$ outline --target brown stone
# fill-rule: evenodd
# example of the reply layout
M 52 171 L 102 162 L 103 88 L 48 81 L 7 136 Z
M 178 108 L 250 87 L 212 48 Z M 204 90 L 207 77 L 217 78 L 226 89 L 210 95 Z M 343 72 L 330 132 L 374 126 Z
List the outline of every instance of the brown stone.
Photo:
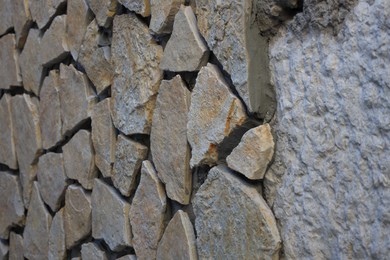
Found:
M 81 247 L 81 258 L 84 260 L 108 260 L 108 258 L 106 252 L 97 244 L 93 242 L 88 242 L 90 243 L 83 244 Z
M 10 234 L 9 245 L 9 260 L 24 260 L 24 258 L 23 253 L 24 255 L 23 237 L 20 235 L 14 232 L 11 232 Z
M 37 24 L 39 28 L 40 29 L 44 28 L 55 14 L 57 11 L 57 9 L 61 8 L 65 5 L 66 1 L 67 0 L 28 0 L 28 3 L 31 14 L 33 19 Z
M 172 32 L 174 20 L 176 14 L 179 10 L 181 5 L 186 2 L 183 0 L 150 0 L 151 8 L 150 6 L 151 12 L 151 18 L 149 28 L 157 34 L 167 34 Z
M 16 45 L 19 49 L 23 49 L 26 40 L 28 35 L 28 32 L 31 26 L 33 21 L 32 20 L 31 14 L 28 5 L 28 1 L 20 0 L 12 0 L 14 1 L 10 1 L 10 2 L 12 6 L 12 19 L 14 27 L 16 39 Z
M 150 1 L 152 0 L 118 0 L 121 4 L 131 11 L 133 11 L 143 16 L 143 17 L 147 17 L 150 16 Z
M 10 169 L 17 169 L 18 167 L 16 155 L 15 140 L 13 126 L 13 120 L 11 114 L 11 96 L 4 94 L 0 100 L 0 120 L 1 124 L 0 125 L 0 163 L 7 165 Z
M 20 73 L 18 61 L 19 57 L 19 53 L 16 48 L 16 42 L 14 34 L 8 34 L 0 38 L 0 59 L 2 62 L 0 73 L 0 77 L 2 81 L 1 88 L 9 89 L 13 86 L 21 86 L 22 79 Z
M 50 229 L 49 240 L 49 244 L 48 259 L 55 259 L 62 260 L 66 259 L 67 254 L 66 249 L 65 242 L 65 238 L 64 215 L 64 210 L 63 208 L 57 212 L 53 219 Z
M 96 20 L 99 25 L 100 26 L 108 28 L 112 24 L 112 20 L 116 13 L 119 6 L 117 0 L 87 0 L 88 5 L 95 15 Z

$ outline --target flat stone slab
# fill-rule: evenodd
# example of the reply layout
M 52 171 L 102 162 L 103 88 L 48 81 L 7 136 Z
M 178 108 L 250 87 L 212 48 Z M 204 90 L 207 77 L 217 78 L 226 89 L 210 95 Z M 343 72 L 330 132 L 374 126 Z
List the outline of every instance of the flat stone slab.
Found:
M 198 254 L 200 259 L 218 259 L 223 258 L 227 255 L 233 259 L 256 259 L 260 256 L 264 259 L 278 259 L 281 246 L 281 239 L 277 228 L 275 219 L 272 212 L 256 188 L 237 177 L 227 167 L 220 165 L 211 169 L 204 184 L 201 186 L 196 195 L 194 201 L 195 224 L 197 232 L 197 242 Z
M 11 96 L 5 93 L 0 100 L 0 123 L 1 121 L 0 128 L 0 163 L 7 165 L 10 169 L 17 169 L 18 165 L 16 155 L 15 141 L 13 125 L 13 119 L 11 113 Z
M 99 25 L 100 26 L 108 28 L 112 24 L 112 20 L 115 15 L 116 15 L 118 7 L 118 1 L 116 0 L 86 0 L 90 8 L 95 15 L 96 20 Z
M 182 204 L 188 204 L 190 199 L 192 179 L 189 162 L 191 155 L 190 147 L 187 142 L 187 131 L 188 113 L 190 106 L 191 92 L 187 89 L 185 84 L 179 75 L 169 81 L 163 80 L 160 86 L 159 92 L 153 117 L 153 123 L 151 133 L 151 152 L 153 157 L 153 161 L 160 178 L 165 185 L 168 197 Z
M 150 16 L 151 11 L 150 10 L 150 4 L 151 0 L 118 0 L 119 4 L 120 3 L 124 6 L 131 11 L 133 11 L 143 16 L 143 17 L 147 17 Z
M 181 5 L 186 2 L 183 0 L 150 0 L 151 8 L 151 18 L 149 27 L 154 33 L 159 34 L 168 34 L 172 32 L 174 20 L 176 14 L 179 10 Z
M 66 0 L 46 0 L 42 1 L 36 0 L 34 1 L 28 1 L 28 6 L 31 13 L 33 19 L 37 24 L 39 28 L 40 29 L 44 28 L 55 14 L 58 8 L 66 3 Z
M 155 42 L 150 34 L 147 26 L 138 18 L 133 14 L 123 14 L 125 15 L 116 16 L 114 20 L 112 46 L 112 59 L 116 70 L 116 74 L 112 88 L 112 115 L 115 126 L 122 132 L 127 135 L 134 134 L 150 134 L 152 116 L 158 90 L 163 74 L 159 67 L 160 60 L 163 53 L 162 47 Z
M 24 252 L 23 237 L 20 235 L 14 232 L 12 232 L 10 233 L 9 242 L 9 260 L 23 260 L 24 258 L 23 253 L 24 255 Z
M 108 260 L 108 258 L 106 252 L 97 244 L 93 242 L 88 242 L 90 243 L 83 244 L 81 247 L 81 258 L 84 260 Z
M 9 30 L 10 30 L 13 24 L 12 23 L 12 18 L 11 14 L 12 9 L 11 8 L 10 1 L 8 0 L 0 0 L 0 35 L 4 34 L 5 33 Z
M 65 238 L 66 232 L 65 234 L 64 219 L 64 210 L 63 208 L 57 212 L 54 217 L 50 228 L 49 240 L 49 244 L 48 259 L 57 259 L 62 260 L 66 259 L 67 255 L 65 242 Z
M 16 45 L 19 49 L 23 49 L 27 36 L 33 21 L 31 15 L 30 11 L 28 7 L 28 2 L 26 1 L 8 1 L 11 5 L 12 13 L 12 21 L 14 28 L 16 40 Z
M 13 86 L 21 86 L 22 79 L 20 73 L 19 62 L 18 64 L 19 57 L 19 53 L 16 48 L 16 40 L 14 34 L 8 34 L 0 38 L 0 59 L 2 62 L 2 68 L 0 71 L 0 78 L 2 79 L 1 88 L 9 89 Z

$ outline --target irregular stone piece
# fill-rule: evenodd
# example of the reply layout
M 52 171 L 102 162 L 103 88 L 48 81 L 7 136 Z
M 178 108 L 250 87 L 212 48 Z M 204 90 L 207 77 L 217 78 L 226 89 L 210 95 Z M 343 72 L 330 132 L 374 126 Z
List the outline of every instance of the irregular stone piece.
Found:
M 0 88 L 6 89 L 10 89 L 11 86 L 21 86 L 21 82 L 22 80 L 20 74 L 19 63 L 18 65 L 19 54 L 16 48 L 16 42 L 14 34 L 8 34 L 0 38 L 0 59 L 2 62 L 0 73 L 0 77 L 2 81 Z
M 100 26 L 108 28 L 112 24 L 112 20 L 116 13 L 118 8 L 118 5 L 117 0 L 87 0 L 88 5 L 95 15 L 96 20 L 99 25 Z
M 137 260 L 137 259 L 136 255 L 126 255 L 119 258 L 116 259 L 118 260 Z
M 0 104 L 0 123 L 1 121 L 0 128 L 0 163 L 7 165 L 10 169 L 17 169 L 18 167 L 16 155 L 15 140 L 13 126 L 13 119 L 11 115 L 11 96 L 5 94 L 1 97 Z
M 68 66 L 61 64 L 60 67 L 60 77 L 61 81 L 60 94 L 60 100 L 63 135 L 67 134 L 74 128 L 86 121 L 90 116 L 94 104 L 96 103 L 97 99 L 90 86 L 86 75 L 76 70 L 72 65 Z
M 31 199 L 27 215 L 26 224 L 23 235 L 24 239 L 24 256 L 28 259 L 35 260 L 44 259 L 48 259 L 49 235 L 52 218 L 50 214 L 47 210 L 40 196 L 37 182 L 34 182 L 33 185 Z
M 157 246 L 163 234 L 165 226 L 165 216 L 167 207 L 165 191 L 163 185 L 159 180 L 155 171 L 150 161 L 144 161 L 142 165 L 141 175 L 141 179 L 133 200 L 130 212 L 130 218 L 133 234 L 133 245 L 138 259 L 156 259 Z
M 122 132 L 127 135 L 134 134 L 149 134 L 156 97 L 163 74 L 159 67 L 159 63 L 163 52 L 162 47 L 155 42 L 149 33 L 148 27 L 133 14 L 124 14 L 126 15 L 116 16 L 114 20 L 112 47 L 112 57 L 116 70 L 116 74 L 113 85 L 112 92 L 113 101 L 112 106 L 112 115 L 115 126 Z
M 102 173 L 103 177 L 111 177 L 112 173 L 112 166 L 115 160 L 116 131 L 113 125 L 111 117 L 110 108 L 111 98 L 107 98 L 96 104 L 92 112 L 91 118 L 92 120 L 92 140 L 95 153 L 95 163 Z
M 12 22 L 11 10 L 12 11 L 10 3 L 12 2 L 9 0 L 0 0 L 0 35 L 2 35 L 12 28 L 13 25 Z
M 27 38 L 28 32 L 31 26 L 33 21 L 32 20 L 31 14 L 28 5 L 28 1 L 20 0 L 12 0 L 14 1 L 10 1 L 10 2 L 12 6 L 12 20 L 13 22 L 16 39 L 16 45 L 19 49 L 23 49 L 25 42 Z
M 176 15 L 172 34 L 165 48 L 163 57 L 161 61 L 160 69 L 177 72 L 188 71 L 198 71 L 207 64 L 209 53 L 208 49 L 203 39 L 198 30 L 195 15 L 191 7 L 182 5 L 179 11 Z
M 31 14 L 33 19 L 37 24 L 39 28 L 40 29 L 44 28 L 55 14 L 57 10 L 58 9 L 64 6 L 66 2 L 66 0 L 29 0 L 28 3 Z
M 65 196 L 64 219 L 64 223 L 66 238 L 66 248 L 69 249 L 77 244 L 86 237 L 91 234 L 92 224 L 92 210 L 90 194 L 83 190 L 81 186 L 75 185 L 70 185 L 67 190 Z
M 13 226 L 22 225 L 24 222 L 24 207 L 22 197 L 22 192 L 19 183 L 18 177 L 6 172 L 0 171 L 0 208 L 2 213 L 0 215 L 0 239 L 8 239 L 10 230 Z
M 136 187 L 137 179 L 140 170 L 142 165 L 142 161 L 147 157 L 148 148 L 147 147 L 132 140 L 122 135 L 119 135 L 116 145 L 115 160 L 112 179 L 115 187 L 120 191 L 122 195 L 126 196 L 130 196 L 133 192 Z
M 81 258 L 84 260 L 108 260 L 108 258 L 106 252 L 102 249 L 95 243 L 93 242 L 88 242 L 90 243 L 83 244 L 81 247 Z
M 124 6 L 131 11 L 133 11 L 143 16 L 143 17 L 147 17 L 150 16 L 150 1 L 152 0 L 118 0 L 119 4 L 120 3 Z
M 23 241 L 23 237 L 20 235 L 14 232 L 11 232 L 10 234 L 9 247 L 9 260 L 24 260 L 23 252 L 24 250 Z
M 6 260 L 8 259 L 9 247 L 5 240 L 0 240 L 0 259 L 2 260 Z
M 174 20 L 176 14 L 179 10 L 181 5 L 186 2 L 183 0 L 150 0 L 151 8 L 150 6 L 151 12 L 151 18 L 149 28 L 157 34 L 167 34 L 172 32 Z
M 130 245 L 131 247 L 131 230 L 129 218 L 128 219 L 129 214 L 130 204 L 117 194 L 115 189 L 109 186 L 99 179 L 95 179 L 94 188 L 92 192 L 92 234 L 95 239 L 104 239 L 112 251 L 119 251 Z
M 62 207 L 62 209 L 58 211 L 54 217 L 50 228 L 49 243 L 48 259 L 62 259 L 62 260 L 66 259 L 67 254 L 66 249 L 65 242 L 65 238 L 64 215 L 64 210 Z
M 64 198 L 65 191 L 68 184 L 67 180 L 68 180 L 65 174 L 63 155 L 60 153 L 47 153 L 39 158 L 37 175 L 40 192 L 42 198 L 45 203 L 50 207 L 53 212 L 56 212 L 60 207 Z
M 98 176 L 97 170 L 95 164 L 95 159 L 93 147 L 91 138 L 91 134 L 86 130 L 81 130 L 77 132 L 67 144 L 63 146 L 64 163 L 65 167 L 65 172 L 68 178 L 77 180 L 84 188 L 90 190 L 93 188 L 94 178 Z
M 191 172 L 189 162 L 191 155 L 190 147 L 187 142 L 187 131 L 188 113 L 190 105 L 191 92 L 186 87 L 186 86 L 179 75 L 169 81 L 163 80 L 160 86 L 159 94 L 157 98 L 156 106 L 153 117 L 153 123 L 151 133 L 151 150 L 154 164 L 160 178 L 166 185 L 167 196 L 172 199 L 177 201 L 182 204 L 188 204 L 191 193 Z
M 232 81 L 237 91 L 245 103 L 249 111 L 257 113 L 262 118 L 271 119 L 276 108 L 275 92 L 270 82 L 270 76 L 267 38 L 261 36 L 258 26 L 254 21 L 256 13 L 252 12 L 254 1 L 250 0 L 228 1 L 222 1 L 196 0 L 198 25 L 199 30 L 206 40 L 210 49 L 215 55 L 224 68 L 231 76 Z
M 281 246 L 281 241 L 273 214 L 256 188 L 240 179 L 224 166 L 218 166 L 211 169 L 206 180 L 197 193 L 194 200 L 195 224 L 197 232 L 197 243 L 199 259 L 218 259 L 223 258 L 227 255 L 233 259 L 258 259 L 260 255 L 262 259 L 278 259 Z
M 218 68 L 215 65 L 210 64 L 202 68 L 198 75 L 194 89 L 192 93 L 187 130 L 188 140 L 192 148 L 191 167 L 202 164 L 214 165 L 220 156 L 221 148 L 218 147 L 235 129 L 243 125 L 247 119 L 244 108 L 239 99 L 233 95 Z
M 174 216 L 171 220 L 166 228 L 163 236 L 159 244 L 157 252 L 157 259 L 182 259 L 197 260 L 196 241 L 194 230 L 190 220 L 187 214 L 180 209 Z

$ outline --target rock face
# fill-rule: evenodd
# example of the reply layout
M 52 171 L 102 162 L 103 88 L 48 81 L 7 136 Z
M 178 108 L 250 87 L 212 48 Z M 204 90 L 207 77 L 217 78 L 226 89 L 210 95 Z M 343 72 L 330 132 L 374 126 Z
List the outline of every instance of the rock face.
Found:
M 0 58 L 2 62 L 2 68 L 0 71 L 0 78 L 2 79 L 2 83 L 1 88 L 10 89 L 11 86 L 21 86 L 21 79 L 19 66 L 18 62 L 19 54 L 16 48 L 16 42 L 14 34 L 9 34 L 0 38 Z
M 180 76 L 177 76 L 169 81 L 162 81 L 160 87 L 155 110 L 153 117 L 153 122 L 151 134 L 151 151 L 156 169 L 160 178 L 166 185 L 167 196 L 172 199 L 177 201 L 182 204 L 188 204 L 191 192 L 191 171 L 189 166 L 189 162 L 191 155 L 190 148 L 187 142 L 187 131 L 188 113 L 190 105 L 191 92 L 186 87 Z
M 9 260 L 22 260 L 24 259 L 23 252 L 24 248 L 23 243 L 23 237 L 20 235 L 14 232 L 12 232 L 10 233 L 9 244 Z
M 232 169 L 241 173 L 250 179 L 254 180 L 263 179 L 268 165 L 271 161 L 274 153 L 274 143 L 273 138 L 269 124 L 265 124 L 255 128 L 251 129 L 244 134 L 239 145 L 234 149 L 230 155 L 226 158 L 228 166 Z
M 198 30 L 196 23 L 196 18 L 191 7 L 186 7 L 182 5 L 179 11 L 176 15 L 172 34 L 165 48 L 163 57 L 161 61 L 160 69 L 177 72 L 186 71 L 199 71 L 205 64 L 206 66 L 209 56 L 209 51 L 203 39 Z
M 21 225 L 24 221 L 24 207 L 22 197 L 22 192 L 19 183 L 18 177 L 6 172 L 0 171 L 0 206 L 2 213 L 0 216 L 0 239 L 8 239 L 10 230 L 14 226 Z
M 112 59 L 116 69 L 116 74 L 113 85 L 112 92 L 113 101 L 112 106 L 112 115 L 115 126 L 126 135 L 135 134 L 149 134 L 156 96 L 163 75 L 159 67 L 160 60 L 162 56 L 163 51 L 161 46 L 157 45 L 149 33 L 148 27 L 133 14 L 124 14 L 126 15 L 116 16 L 114 20 L 112 47 Z
M 181 5 L 186 2 L 183 0 L 150 0 L 151 8 L 150 6 L 151 12 L 151 18 L 149 27 L 154 33 L 159 34 L 167 34 L 172 32 L 174 20 L 176 14 L 179 10 Z
M 241 0 L 233 2 L 229 1 L 219 2 L 221 1 L 196 0 L 197 9 L 198 26 L 201 33 L 205 38 L 211 51 L 214 53 L 223 67 L 231 76 L 232 81 L 237 91 L 245 103 L 249 111 L 257 113 L 259 117 L 270 120 L 276 108 L 275 96 L 273 87 L 270 83 L 270 77 L 268 57 L 267 38 L 260 36 L 260 32 L 254 21 L 253 0 Z
M 117 11 L 118 5 L 118 4 L 117 0 L 86 0 L 88 4 L 88 5 L 95 15 L 96 20 L 99 25 L 99 26 L 106 27 L 108 28 L 111 24 L 113 18 Z
M 124 6 L 131 11 L 133 11 L 143 16 L 144 17 L 150 16 L 150 1 L 152 0 L 118 0 L 118 2 L 122 4 Z
M 83 244 L 81 248 L 81 258 L 84 260 L 107 260 L 108 258 L 104 250 L 101 249 L 96 243 L 92 242 L 84 244 Z
M 65 242 L 65 238 L 64 215 L 64 209 L 62 209 L 57 212 L 52 221 L 51 228 L 50 226 L 49 244 L 48 259 L 57 259 L 62 260 L 66 259 L 67 254 L 66 249 Z
M 28 2 L 18 0 L 20 1 L 9 1 L 9 2 L 12 6 L 12 20 L 14 27 L 15 34 L 16 40 L 16 45 L 19 49 L 23 49 L 28 33 L 29 30 L 32 23 L 32 19 L 30 11 L 28 7 Z
M 58 8 L 63 7 L 66 2 L 66 0 L 36 0 L 34 1 L 28 1 L 29 8 L 33 19 L 37 24 L 39 28 L 40 29 L 44 28 L 55 14 Z
M 165 217 L 167 206 L 165 193 L 163 185 L 159 180 L 155 171 L 152 165 L 149 161 L 144 161 L 142 165 L 141 179 L 133 200 L 130 212 L 130 218 L 133 234 L 133 245 L 138 259 L 152 259 L 156 258 L 157 246 L 163 234 L 165 226 Z
M 18 167 L 16 155 L 15 140 L 14 138 L 13 121 L 11 114 L 11 97 L 6 94 L 1 97 L 0 102 L 0 123 L 1 121 L 0 128 L 0 163 L 7 165 L 10 169 L 17 169 Z
M 157 259 L 182 259 L 197 260 L 196 241 L 194 230 L 189 218 L 187 214 L 180 209 L 174 216 L 169 223 L 159 244 L 157 252 Z
M 199 190 L 195 197 L 194 204 L 194 210 L 196 217 L 195 222 L 197 233 L 197 242 L 199 259 L 215 259 L 222 258 L 227 255 L 233 259 L 255 259 L 260 256 L 264 259 L 278 259 L 279 251 L 281 245 L 281 241 L 274 217 L 271 211 L 264 200 L 255 187 L 245 183 L 231 172 L 228 168 L 220 165 L 211 169 L 206 180 Z

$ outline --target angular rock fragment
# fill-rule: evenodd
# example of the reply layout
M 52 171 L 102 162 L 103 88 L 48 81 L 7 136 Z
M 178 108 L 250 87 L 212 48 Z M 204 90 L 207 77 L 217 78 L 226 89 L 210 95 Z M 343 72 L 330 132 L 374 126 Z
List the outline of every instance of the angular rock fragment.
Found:
M 133 244 L 137 257 L 141 259 L 155 259 L 157 250 L 158 243 L 162 237 L 165 227 L 165 216 L 167 207 L 165 191 L 163 185 L 159 180 L 155 171 L 152 165 L 149 161 L 144 161 L 142 166 L 141 179 L 133 200 L 130 212 L 130 218 L 133 234 Z
M 33 19 L 37 24 L 39 28 L 40 29 L 44 28 L 49 22 L 54 15 L 56 14 L 57 10 L 57 9 L 61 8 L 65 5 L 66 1 L 67 0 L 29 0 L 28 3 L 31 14 Z
M 150 0 L 151 8 L 150 6 L 151 12 L 151 18 L 149 28 L 157 34 L 167 34 L 172 32 L 174 20 L 176 14 L 179 10 L 181 5 L 186 2 L 183 0 Z
M 31 200 L 28 211 L 27 215 L 26 224 L 23 235 L 24 239 L 24 256 L 28 259 L 48 259 L 49 235 L 52 218 L 50 214 L 47 210 L 40 196 L 37 182 L 34 182 L 32 191 Z
M 177 201 L 182 204 L 188 204 L 191 192 L 191 172 L 189 162 L 191 155 L 190 148 L 187 142 L 187 131 L 188 113 L 190 105 L 191 92 L 186 87 L 186 86 L 179 75 L 169 81 L 163 80 L 160 86 L 159 92 L 153 117 L 153 123 L 151 133 L 151 150 L 154 164 L 160 178 L 166 185 L 167 196 L 172 199 Z
M 136 255 L 126 255 L 119 258 L 116 259 L 118 260 L 137 260 L 137 259 Z
M 182 5 L 179 11 L 176 15 L 172 34 L 165 48 L 163 57 L 160 66 L 161 69 L 175 72 L 190 71 L 199 71 L 203 66 L 207 64 L 209 53 L 208 49 L 203 39 L 198 30 L 195 15 L 191 7 L 186 7 Z
M 16 155 L 15 140 L 13 126 L 13 119 L 11 115 L 11 96 L 6 94 L 1 97 L 0 102 L 0 120 L 1 124 L 0 125 L 0 163 L 7 165 L 10 169 L 17 169 L 18 167 Z
M 0 240 L 0 259 L 3 260 L 7 260 L 8 258 L 9 251 L 9 247 L 5 240 Z
M 20 235 L 14 232 L 11 232 L 10 234 L 9 247 L 9 260 L 23 260 L 24 258 L 23 253 L 24 255 L 23 250 L 24 246 L 23 245 L 23 237 Z
M 127 135 L 134 134 L 149 134 L 156 97 L 163 74 L 159 67 L 160 60 L 163 52 L 162 47 L 155 42 L 149 33 L 148 27 L 133 14 L 125 14 L 120 16 L 116 16 L 114 20 L 112 47 L 112 59 L 116 69 L 116 74 L 112 89 L 113 104 L 112 102 L 112 113 L 114 124 L 120 131 Z
M 143 17 L 147 17 L 150 16 L 150 1 L 152 0 L 118 0 L 119 4 L 120 3 L 124 6 L 131 11 L 133 11 L 143 16 Z
M 12 22 L 11 10 L 12 11 L 10 2 L 12 1 L 8 0 L 0 0 L 0 35 L 4 34 L 5 33 L 9 30 L 10 30 L 13 25 Z
M 224 166 L 218 166 L 211 169 L 206 180 L 199 190 L 195 197 L 194 204 L 194 210 L 196 217 L 195 222 L 197 233 L 197 243 L 199 259 L 216 259 L 223 258 L 227 255 L 233 259 L 255 259 L 260 257 L 264 259 L 278 259 L 279 252 L 281 245 L 281 241 L 274 217 L 272 212 L 256 188 L 240 179 Z
M 21 86 L 21 82 L 22 80 L 20 74 L 19 63 L 18 65 L 19 54 L 16 48 L 16 42 L 14 34 L 8 34 L 0 38 L 0 59 L 2 62 L 0 73 L 0 77 L 2 81 L 0 88 L 5 89 L 10 89 L 11 86 Z
M 10 1 L 10 2 L 12 6 L 12 20 L 13 22 L 16 39 L 16 45 L 19 49 L 23 49 L 25 42 L 27 38 L 28 32 L 32 24 L 32 19 L 30 11 L 28 5 L 28 1 L 20 0 L 12 0 L 14 1 Z
M 87 0 L 88 5 L 95 15 L 96 20 L 99 25 L 100 26 L 105 27 L 107 28 L 111 26 L 112 20 L 116 13 L 118 8 L 118 5 L 117 0 Z
M 189 218 L 187 214 L 180 209 L 174 216 L 171 220 L 166 228 L 163 236 L 158 246 L 157 255 L 157 259 L 182 259 L 197 260 L 196 241 L 194 230 Z
M 24 207 L 22 197 L 22 193 L 21 189 L 19 185 L 19 179 L 18 177 L 6 172 L 0 171 L 0 207 L 1 211 L 0 218 L 0 239 L 8 239 L 10 229 L 15 226 L 24 224 Z
M 62 260 L 66 259 L 67 254 L 66 249 L 65 242 L 65 238 L 64 215 L 64 209 L 62 209 L 57 212 L 52 221 L 52 223 L 50 229 L 49 240 L 49 244 L 48 259 L 55 259 Z
M 115 187 L 120 191 L 122 195 L 126 196 L 130 196 L 133 192 L 136 187 L 136 183 L 138 175 L 142 165 L 142 161 L 147 157 L 148 148 L 147 147 L 132 140 L 122 135 L 119 135 L 116 145 L 115 160 L 112 179 Z
M 86 130 L 81 130 L 77 132 L 67 144 L 63 146 L 63 154 L 64 158 L 65 172 L 68 178 L 76 180 L 81 184 L 84 188 L 89 190 L 93 188 L 94 178 L 98 176 L 97 170 L 95 166 L 95 159 L 93 147 L 91 138 L 91 134 Z
M 269 124 L 265 124 L 250 130 L 244 134 L 239 145 L 238 145 L 226 159 L 228 166 L 232 169 L 241 173 L 250 179 L 254 180 L 263 179 L 268 165 L 272 159 L 274 151 L 274 143 L 273 138 Z
M 70 185 L 67 190 L 65 196 L 64 219 L 64 223 L 66 238 L 66 248 L 69 249 L 74 246 L 80 241 L 86 237 L 91 234 L 92 224 L 92 210 L 90 194 L 83 190 L 80 186 L 76 185 Z
M 109 186 L 99 179 L 95 179 L 94 188 L 92 194 L 92 236 L 96 239 L 104 239 L 112 251 L 119 251 L 130 245 L 131 247 L 131 230 L 129 218 L 129 214 L 130 204 L 119 195 L 116 193 L 115 189 Z
M 60 207 L 64 198 L 65 191 L 68 184 L 67 178 L 65 173 L 63 155 L 59 153 L 47 153 L 40 157 L 39 159 L 37 175 L 40 192 L 42 198 L 45 203 L 50 207 L 52 211 L 56 212 Z
M 92 140 L 95 153 L 95 161 L 96 165 L 102 173 L 104 177 L 111 177 L 112 173 L 112 166 L 114 162 L 115 158 L 116 131 L 113 125 L 111 117 L 110 108 L 111 98 L 108 98 L 96 104 L 92 112 L 91 118 L 92 120 Z
M 81 247 L 81 258 L 84 260 L 108 260 L 108 258 L 106 252 L 102 249 L 101 249 L 99 245 L 93 242 L 88 242 L 90 243 L 83 244 Z

